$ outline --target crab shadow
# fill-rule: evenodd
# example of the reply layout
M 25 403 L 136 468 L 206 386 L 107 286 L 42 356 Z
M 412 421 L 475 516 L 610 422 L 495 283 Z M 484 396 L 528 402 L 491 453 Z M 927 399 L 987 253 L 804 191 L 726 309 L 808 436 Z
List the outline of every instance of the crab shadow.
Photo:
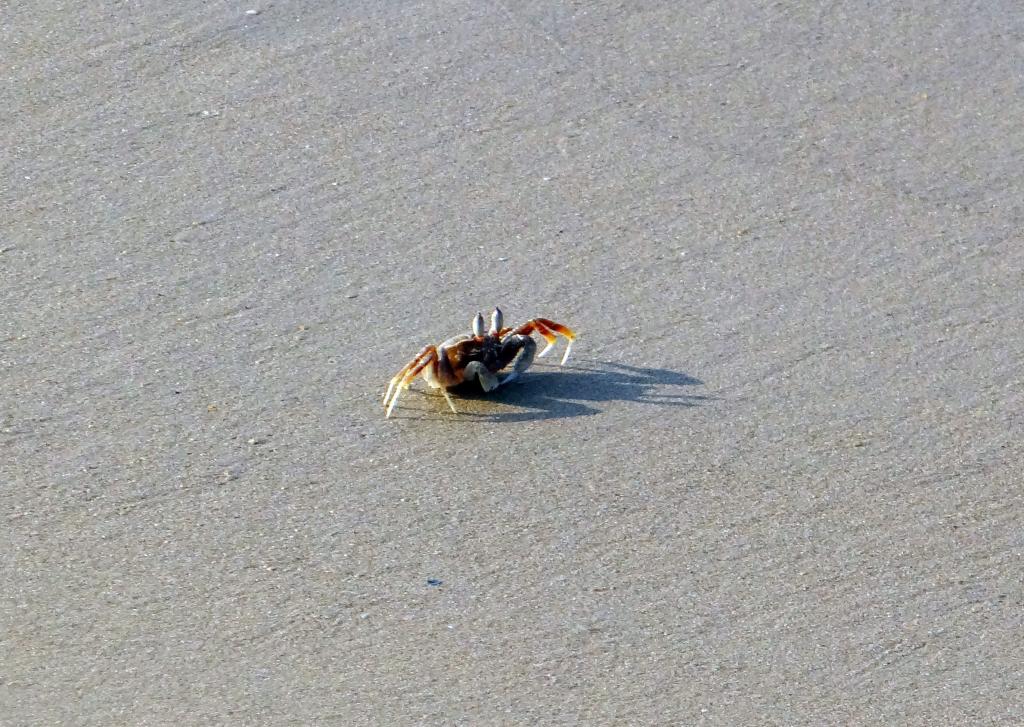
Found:
M 458 416 L 428 417 L 463 423 L 482 422 L 520 422 L 596 415 L 602 410 L 595 405 L 602 403 L 624 401 L 671 407 L 691 407 L 700 405 L 714 397 L 684 392 L 683 388 L 703 385 L 702 381 L 689 375 L 666 369 L 633 366 L 607 361 L 584 360 L 574 364 L 529 369 L 519 380 L 488 394 L 483 393 L 476 385 L 456 388 L 453 392 L 463 399 L 486 401 L 516 407 L 518 411 L 482 412 L 464 412 Z

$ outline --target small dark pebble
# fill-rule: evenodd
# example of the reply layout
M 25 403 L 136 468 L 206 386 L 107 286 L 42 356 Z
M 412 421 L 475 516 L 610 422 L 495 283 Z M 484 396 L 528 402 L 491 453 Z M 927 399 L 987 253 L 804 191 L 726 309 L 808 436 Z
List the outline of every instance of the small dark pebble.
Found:
M 427 584 L 431 586 L 440 586 L 443 582 L 443 581 L 433 578 L 429 578 L 431 579 L 427 579 Z

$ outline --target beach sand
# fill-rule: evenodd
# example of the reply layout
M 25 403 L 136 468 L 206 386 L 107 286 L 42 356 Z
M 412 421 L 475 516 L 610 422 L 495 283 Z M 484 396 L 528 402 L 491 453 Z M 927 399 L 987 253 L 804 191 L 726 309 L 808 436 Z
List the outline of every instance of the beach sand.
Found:
M 368 2 L 96 4 L 78 8 L 46 0 L 4 9 L 0 121 L 4 223 L 0 245 L 0 576 L 0 722 L 6 725 L 1024 724 L 1022 609 L 1024 153 L 1021 47 L 1024 13 L 1016 3 L 782 4 Z M 572 326 L 580 336 L 565 368 L 553 356 L 493 395 L 458 397 L 459 416 L 419 381 L 386 421 L 379 401 L 388 379 L 423 346 L 468 329 L 471 317 L 500 304 L 512 324 L 540 315 Z

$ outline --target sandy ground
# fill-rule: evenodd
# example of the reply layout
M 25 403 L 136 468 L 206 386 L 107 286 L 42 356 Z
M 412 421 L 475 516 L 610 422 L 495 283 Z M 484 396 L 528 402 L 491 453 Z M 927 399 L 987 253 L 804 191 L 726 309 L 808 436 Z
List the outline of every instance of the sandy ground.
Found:
M 0 560 L 0 722 L 4 725 L 1024 724 L 1024 504 L 1024 337 L 1024 12 L 1018 2 L 799 3 L 529 2 L 62 3 L 10 3 L 0 14 L 1 237 L 0 242 Z M 460 398 L 457 418 L 436 394 L 409 392 L 388 422 L 378 405 L 385 381 L 422 346 L 467 328 L 472 314 L 499 304 L 513 322 L 546 315 L 581 333 L 569 366 L 545 364 L 495 396 Z

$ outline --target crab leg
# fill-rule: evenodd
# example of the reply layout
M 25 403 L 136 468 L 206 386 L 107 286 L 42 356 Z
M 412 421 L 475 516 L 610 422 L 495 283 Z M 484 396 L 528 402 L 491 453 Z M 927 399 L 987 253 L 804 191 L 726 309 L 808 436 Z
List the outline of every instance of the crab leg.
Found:
M 436 348 L 431 346 L 431 350 L 416 364 L 406 372 L 401 381 L 395 387 L 394 394 L 386 411 L 386 418 L 389 418 L 396 404 L 401 392 L 409 387 L 416 377 L 429 367 L 435 381 L 438 379 L 438 364 L 439 354 Z M 440 386 L 441 390 L 453 414 L 458 412 L 450 395 L 444 386 Z
M 383 399 L 383 405 L 387 406 L 390 397 L 396 386 L 403 378 L 408 371 L 419 363 L 434 347 L 430 345 L 426 346 L 407 364 L 391 379 Z
M 407 388 L 411 384 L 415 377 L 429 367 L 433 380 L 438 381 L 440 377 L 438 369 L 440 360 L 441 352 L 435 349 L 432 358 L 428 356 L 422 363 L 418 365 L 406 375 L 403 388 Z M 455 407 L 452 399 L 445 386 L 441 385 L 439 387 L 453 413 L 459 413 Z
M 538 357 L 545 357 L 557 341 L 557 336 L 545 325 L 539 321 L 534 321 L 533 324 L 536 332 L 542 336 L 546 340 L 547 344 L 544 349 L 539 352 Z
M 514 329 L 514 333 L 526 335 L 535 332 L 544 337 L 548 345 L 537 356 L 542 357 L 548 353 L 557 340 L 556 332 L 568 339 L 568 344 L 561 361 L 563 365 L 568 358 L 574 341 L 576 337 L 575 333 L 568 327 L 545 318 L 535 318 Z
M 445 398 L 450 408 L 453 413 L 457 414 L 459 413 L 454 404 L 452 399 L 450 395 L 445 387 L 441 387 L 441 391 Z
M 565 337 L 568 342 L 561 361 L 559 365 L 564 365 L 570 354 L 576 334 L 568 327 L 548 319 L 541 318 L 537 320 L 550 329 Z
M 427 351 L 423 355 L 416 357 L 420 361 L 411 365 L 400 381 L 394 387 L 393 395 L 386 409 L 386 418 L 389 418 L 395 406 L 402 391 L 408 388 L 417 375 L 428 365 L 432 363 L 436 364 L 436 350 L 433 346 L 429 346 Z

